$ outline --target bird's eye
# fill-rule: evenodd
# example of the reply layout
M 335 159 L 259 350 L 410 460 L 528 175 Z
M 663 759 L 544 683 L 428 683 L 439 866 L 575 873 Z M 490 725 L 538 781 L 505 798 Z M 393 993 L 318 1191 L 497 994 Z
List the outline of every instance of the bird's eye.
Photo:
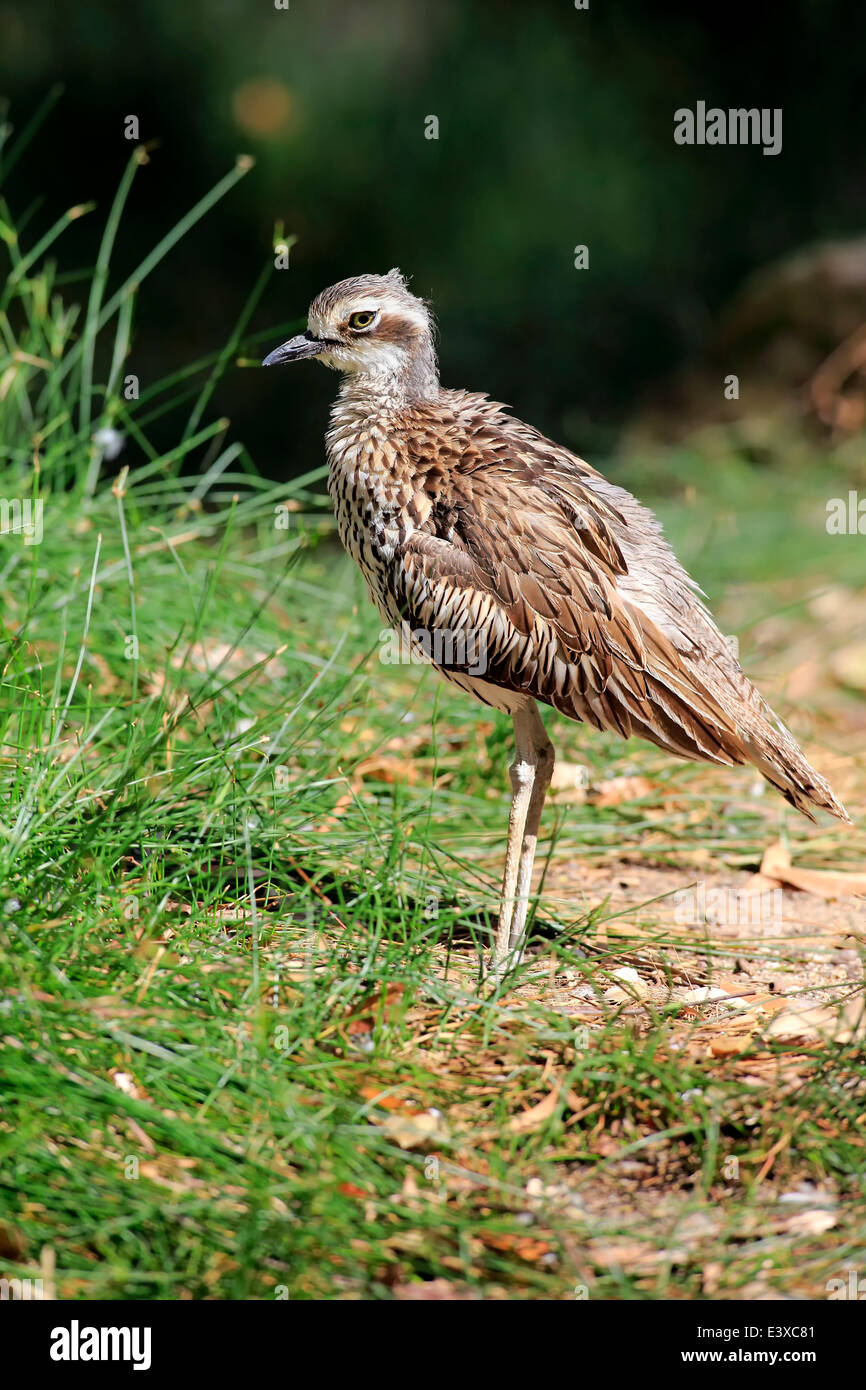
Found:
M 375 311 L 358 311 L 350 315 L 348 320 L 349 326 L 353 329 L 364 329 L 370 326 L 376 317 Z

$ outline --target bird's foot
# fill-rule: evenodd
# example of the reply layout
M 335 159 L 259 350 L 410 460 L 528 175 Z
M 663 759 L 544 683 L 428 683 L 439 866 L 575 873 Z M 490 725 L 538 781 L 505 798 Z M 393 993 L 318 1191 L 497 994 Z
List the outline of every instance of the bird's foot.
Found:
M 522 963 L 524 958 L 524 953 L 522 944 L 501 953 L 494 950 L 491 956 L 487 977 L 493 982 L 498 985 L 513 971 L 517 969 Z

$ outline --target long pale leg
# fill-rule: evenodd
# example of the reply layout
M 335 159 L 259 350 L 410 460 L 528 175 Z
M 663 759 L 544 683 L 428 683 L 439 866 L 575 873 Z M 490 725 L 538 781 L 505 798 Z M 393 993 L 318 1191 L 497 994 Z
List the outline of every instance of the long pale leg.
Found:
M 494 971 L 500 971 L 509 957 L 512 923 L 514 917 L 525 830 L 533 791 L 537 758 L 534 720 L 539 719 L 534 704 L 514 715 L 515 758 L 510 768 L 512 795 L 500 910 L 493 956 Z
M 531 889 L 531 879 L 541 818 L 546 795 L 553 773 L 555 756 L 553 747 L 535 704 L 530 707 L 531 728 L 536 760 L 534 781 L 527 814 L 518 871 L 515 907 L 511 922 L 509 941 L 509 951 L 516 965 L 521 960 Z

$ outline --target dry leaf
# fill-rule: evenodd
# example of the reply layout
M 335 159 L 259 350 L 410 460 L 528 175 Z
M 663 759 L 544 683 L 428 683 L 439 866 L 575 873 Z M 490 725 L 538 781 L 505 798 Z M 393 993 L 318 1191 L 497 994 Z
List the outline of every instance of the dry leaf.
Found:
M 421 769 L 411 760 L 382 754 L 372 756 L 358 764 L 355 770 L 355 777 L 390 784 L 404 783 L 415 784 L 421 779 Z
M 339 817 L 355 802 L 352 793 L 348 792 L 340 796 L 334 806 L 333 810 L 327 818 L 313 826 L 313 832 L 319 834 L 326 834 L 339 823 Z
M 450 1135 L 441 1112 L 434 1108 L 413 1113 L 403 1112 L 396 1114 L 389 1114 L 374 1122 L 401 1148 L 409 1150 L 431 1146 L 437 1147 L 450 1141 Z
M 589 769 L 586 764 L 563 761 L 556 761 L 549 789 L 553 792 L 563 791 L 580 793 L 580 800 L 584 799 L 589 785 Z
M 442 1277 L 417 1283 L 395 1285 L 392 1290 L 393 1298 L 402 1301 L 477 1301 L 481 1296 L 470 1290 L 461 1290 Z
M 761 866 L 761 875 L 802 891 L 828 898 L 834 898 L 847 895 L 866 896 L 866 872 L 835 871 L 798 868 L 791 864 L 790 855 L 781 842 L 775 842 L 765 850 Z
M 527 1262 L 534 1262 L 553 1251 L 551 1245 L 543 1240 L 516 1234 L 490 1232 L 482 1229 L 477 1235 L 483 1244 L 495 1250 L 513 1253 Z
M 713 1002 L 727 998 L 726 990 L 718 988 L 701 986 L 687 991 L 681 994 L 677 994 L 677 998 L 685 1005 L 695 1005 Z
M 866 691 L 866 642 L 855 642 L 836 651 L 831 658 L 831 667 L 834 675 L 839 683 L 860 691 Z
M 344 1031 L 351 1036 L 372 1033 L 375 1026 L 386 1022 L 393 1015 L 395 1007 L 405 992 L 405 985 L 396 982 L 383 990 L 367 996 L 356 1004 L 346 1015 L 348 1021 Z
M 633 967 L 621 967 L 611 972 L 613 977 L 622 981 L 622 985 L 612 985 L 604 991 L 605 997 L 609 1002 L 616 1003 L 634 1002 L 646 998 L 649 993 L 649 988 Z
M 591 1240 L 588 1244 L 588 1250 L 595 1264 L 603 1269 L 620 1268 L 632 1271 L 651 1271 L 666 1258 L 664 1252 L 655 1250 L 646 1243 L 637 1240 L 633 1241 L 604 1242 L 599 1240 Z
M 658 789 L 648 778 L 641 776 L 628 776 L 615 778 L 603 781 L 589 791 L 587 798 L 592 804 L 601 807 L 609 807 L 654 795 Z
M 709 1045 L 710 1055 L 718 1058 L 735 1055 L 748 1049 L 752 1044 L 750 1035 L 736 1037 L 728 1035 L 712 1039 Z
M 836 1226 L 838 1217 L 831 1211 L 824 1209 L 812 1209 L 798 1213 L 785 1223 L 785 1232 L 808 1236 L 816 1236 L 820 1235 Z
M 822 1005 L 803 1005 L 784 1009 L 764 1028 L 764 1036 L 781 1040 L 802 1039 L 808 1041 L 820 1040 L 846 1043 L 866 1035 L 866 1006 L 862 997 L 856 997 L 848 1001 L 842 1009 Z
M 511 1118 L 508 1125 L 509 1132 L 513 1134 L 524 1134 L 533 1132 L 542 1127 L 555 1113 L 559 1100 L 559 1089 L 557 1085 L 547 1096 L 534 1106 L 528 1110 Z
M 360 1087 L 360 1093 L 363 1098 L 374 1103 L 380 1109 L 395 1112 L 416 1109 L 406 1098 L 393 1093 L 383 1093 L 381 1085 L 373 1084 L 365 1084 Z
M 27 1247 L 27 1239 L 18 1229 L 4 1223 L 0 1223 L 0 1259 L 21 1262 Z
M 338 1183 L 337 1191 L 342 1195 L 366 1201 L 370 1199 L 372 1193 L 349 1182 Z

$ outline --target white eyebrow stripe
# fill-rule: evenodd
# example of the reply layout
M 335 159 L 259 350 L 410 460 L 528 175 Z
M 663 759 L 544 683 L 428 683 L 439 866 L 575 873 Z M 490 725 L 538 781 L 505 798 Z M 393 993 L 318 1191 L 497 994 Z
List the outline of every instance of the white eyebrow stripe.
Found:
M 391 295 L 386 291 L 372 301 L 365 295 L 340 301 L 327 315 L 311 312 L 308 320 L 310 329 L 319 337 L 330 337 L 335 326 L 346 321 L 354 313 L 373 312 L 378 315 L 393 314 L 423 331 L 428 331 L 430 327 L 430 318 L 423 308 L 417 308 L 405 296 Z

